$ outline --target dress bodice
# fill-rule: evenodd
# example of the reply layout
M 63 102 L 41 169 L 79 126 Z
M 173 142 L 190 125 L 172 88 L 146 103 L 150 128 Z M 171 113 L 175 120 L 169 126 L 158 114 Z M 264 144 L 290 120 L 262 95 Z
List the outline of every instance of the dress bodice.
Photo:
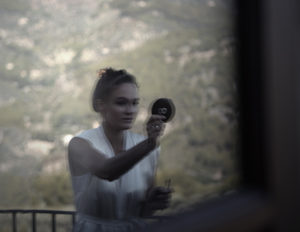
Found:
M 141 201 L 143 201 L 147 190 L 151 185 L 155 174 L 159 150 L 157 149 L 146 156 L 131 169 L 119 178 L 113 181 L 104 180 L 97 177 L 90 172 L 80 176 L 72 176 L 72 183 L 77 213 L 87 215 L 101 219 L 105 219 L 113 220 L 134 218 L 139 217 Z M 87 140 L 91 145 L 109 158 L 115 155 L 110 143 L 106 137 L 102 126 L 85 131 L 76 136 Z M 129 131 L 124 131 L 124 148 L 127 150 L 145 139 L 142 135 L 136 134 Z

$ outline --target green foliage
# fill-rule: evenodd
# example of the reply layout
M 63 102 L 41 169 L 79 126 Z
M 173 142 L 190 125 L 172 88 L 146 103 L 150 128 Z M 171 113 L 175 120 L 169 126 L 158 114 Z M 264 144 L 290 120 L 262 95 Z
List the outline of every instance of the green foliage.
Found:
M 6 186 L 1 188 L 0 195 L 1 203 L 1 207 L 6 208 L 18 208 L 19 206 L 30 205 L 31 202 L 30 197 L 30 189 L 28 183 L 29 183 L 27 179 L 21 176 L 19 176 L 9 173 L 1 173 L 0 178 L 0 182 L 1 186 Z
M 0 117 L 0 127 L 7 127 L 11 126 L 20 127 L 22 128 L 24 125 L 23 117 L 24 113 L 24 105 L 20 102 L 16 102 L 14 103 L 6 106 L 0 107 L 1 112 Z
M 173 121 L 168 124 L 166 133 L 161 142 L 162 151 L 159 162 L 158 175 L 158 184 L 164 184 L 164 180 L 171 178 L 173 187 L 175 191 L 171 211 L 179 211 L 209 197 L 220 195 L 236 186 L 238 177 L 236 156 L 238 152 L 238 114 L 235 65 L 234 64 L 235 46 L 232 19 L 233 13 L 227 0 L 210 8 L 205 1 L 190 0 L 186 1 L 145 1 L 147 5 L 139 6 L 137 1 L 121 1 L 99 2 L 99 8 L 90 8 L 85 12 L 75 6 L 64 14 L 59 4 L 52 9 L 41 8 L 26 15 L 29 19 L 29 23 L 23 26 L 17 25 L 17 19 L 24 17 L 27 1 L 1 1 L 0 6 L 1 10 L 15 13 L 0 17 L 6 30 L 0 33 L 9 35 L 0 48 L 4 56 L 0 63 L 3 68 L 9 63 L 14 63 L 14 69 L 2 68 L 0 72 L 0 97 L 7 100 L 12 95 L 16 100 L 10 103 L 3 101 L 0 110 L 0 129 L 21 128 L 27 132 L 17 132 L 24 139 L 19 143 L 19 137 L 5 134 L 0 144 L 0 161 L 4 163 L 7 171 L 1 169 L 0 184 L 8 187 L 0 190 L 0 207 L 57 207 L 72 204 L 72 197 L 70 179 L 66 169 L 51 175 L 42 172 L 44 166 L 56 159 L 65 162 L 66 147 L 62 143 L 62 138 L 67 134 L 76 134 L 80 129 L 89 129 L 99 116 L 91 111 L 90 102 L 92 88 L 97 79 L 96 71 L 104 67 L 123 68 L 135 75 L 140 85 L 141 108 L 145 110 L 156 97 L 171 97 L 176 105 L 176 115 Z M 20 152 L 30 140 L 50 142 L 55 145 L 44 158 L 32 158 L 30 154 L 20 158 Z M 63 58 L 61 51 L 70 51 L 75 52 L 71 63 L 47 64 L 47 60 Z M 134 34 L 145 38 L 132 49 L 123 50 L 121 45 L 123 41 L 134 40 Z M 28 37 L 34 42 L 34 48 L 26 48 L 12 43 L 13 39 Z M 105 12 L 107 3 L 109 10 L 117 9 L 108 24 L 98 21 Z M 81 61 L 82 56 L 87 50 L 95 53 L 97 57 L 87 61 Z M 40 70 L 40 76 L 34 78 L 29 74 L 33 70 Z M 144 122 L 138 121 L 137 130 L 141 133 Z M 76 11 L 80 20 L 73 22 L 72 14 Z M 102 48 L 110 48 L 108 54 L 102 54 Z M 148 30 L 139 31 L 139 23 Z M 133 24 L 119 24 L 129 19 Z M 126 25 L 122 30 L 119 25 Z M 21 79 L 20 73 L 26 74 Z M 149 31 L 150 36 L 145 35 Z
M 28 11 L 30 9 L 29 2 L 26 0 L 12 0 L 14 1 L 8 0 L 1 0 L 0 5 L 0 7 L 1 11 L 5 12 L 9 12 L 22 13 Z
M 64 205 L 72 204 L 72 194 L 70 182 L 70 177 L 67 173 L 63 172 L 62 173 L 58 173 L 50 175 L 45 175 L 37 177 L 36 178 L 33 183 L 33 188 L 36 195 L 33 199 L 37 202 L 35 203 L 41 204 L 46 207 L 52 207 Z

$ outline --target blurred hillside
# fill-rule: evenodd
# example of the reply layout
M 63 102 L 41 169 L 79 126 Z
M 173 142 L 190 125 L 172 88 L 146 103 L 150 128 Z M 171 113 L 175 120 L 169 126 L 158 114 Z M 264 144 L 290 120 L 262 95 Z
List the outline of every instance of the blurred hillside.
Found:
M 143 124 L 148 114 L 148 105 L 157 97 L 168 97 L 173 99 L 177 109 L 176 118 L 167 125 L 167 131 L 161 143 L 162 147 L 158 173 L 158 183 L 163 184 L 165 179 L 171 178 L 175 190 L 172 207 L 172 211 L 184 209 L 195 202 L 212 196 L 222 194 L 235 187 L 238 177 L 236 165 L 238 144 L 237 125 L 236 78 L 234 62 L 234 54 L 236 43 L 233 30 L 234 7 L 231 0 L 156 0 L 148 1 L 62 0 L 2 0 L 0 4 L 0 49 L 2 56 L 0 63 L 0 171 L 0 208 L 19 207 L 25 208 L 66 207 L 73 204 L 66 158 L 66 147 L 71 136 L 82 130 L 97 126 L 100 117 L 91 111 L 90 94 L 96 79 L 97 70 L 104 67 L 124 68 L 136 76 L 140 85 L 141 109 L 134 131 L 143 133 Z

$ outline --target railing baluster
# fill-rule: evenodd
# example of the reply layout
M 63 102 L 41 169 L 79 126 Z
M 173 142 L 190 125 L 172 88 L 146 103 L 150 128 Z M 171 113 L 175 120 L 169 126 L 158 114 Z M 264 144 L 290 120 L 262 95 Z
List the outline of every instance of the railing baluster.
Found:
M 52 232 L 56 232 L 56 214 L 54 213 L 52 213 Z
M 36 232 L 36 213 L 34 212 L 32 212 L 32 232 Z
M 16 216 L 17 212 L 12 211 L 12 228 L 13 232 L 17 232 L 17 214 Z
M 72 226 L 76 225 L 75 224 L 75 213 L 73 213 L 72 216 Z

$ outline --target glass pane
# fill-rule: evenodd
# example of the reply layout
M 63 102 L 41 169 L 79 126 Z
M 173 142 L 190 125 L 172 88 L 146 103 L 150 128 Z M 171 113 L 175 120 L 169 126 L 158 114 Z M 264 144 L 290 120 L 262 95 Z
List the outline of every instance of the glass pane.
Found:
M 0 208 L 45 208 L 74 209 L 66 155 L 66 147 L 71 137 L 80 131 L 99 126 L 99 116 L 92 112 L 90 102 L 92 89 L 97 78 L 97 70 L 106 67 L 122 68 L 133 74 L 138 79 L 141 99 L 139 115 L 133 130 L 140 133 L 145 133 L 144 128 L 145 121 L 149 114 L 149 106 L 156 98 L 165 97 L 172 99 L 176 107 L 176 114 L 173 120 L 169 122 L 161 142 L 161 152 L 157 174 L 157 185 L 164 185 L 166 180 L 171 179 L 171 186 L 174 190 L 171 208 L 162 212 L 168 214 L 188 209 L 197 202 L 227 193 L 235 189 L 239 178 L 236 165 L 236 155 L 238 147 L 238 114 L 235 57 L 236 41 L 233 21 L 235 13 L 233 0 L 193 0 L 109 1 L 93 0 L 77 1 L 60 1 L 17 0 L 0 2 L 0 49 L 2 56 L 0 63 L 0 185 L 5 187 L 0 190 Z

